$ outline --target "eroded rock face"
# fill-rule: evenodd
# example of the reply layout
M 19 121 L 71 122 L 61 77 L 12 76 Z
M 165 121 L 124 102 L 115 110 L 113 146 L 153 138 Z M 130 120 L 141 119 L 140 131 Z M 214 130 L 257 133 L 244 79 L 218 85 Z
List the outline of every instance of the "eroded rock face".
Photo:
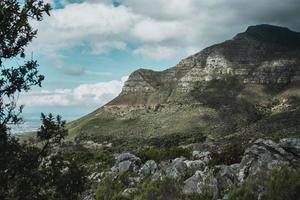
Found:
M 213 79 L 219 79 L 227 75 L 233 75 L 246 84 L 286 84 L 300 80 L 300 43 L 294 41 L 300 41 L 300 34 L 281 27 L 267 25 L 251 26 L 243 33 L 236 35 L 233 39 L 207 48 L 194 55 L 182 60 L 174 67 L 161 72 L 157 72 L 150 70 L 140 69 L 132 73 L 125 84 L 122 92 L 119 97 L 112 101 L 109 105 L 151 105 L 159 103 L 167 103 L 170 101 L 175 101 L 180 102 L 182 97 L 177 95 L 177 93 L 187 93 L 193 89 L 195 84 L 200 81 L 209 81 Z M 137 100 L 129 102 L 129 97 L 134 93 Z M 168 95 L 165 96 L 161 94 L 167 91 Z
M 274 142 L 270 140 L 266 140 L 258 139 L 254 144 L 254 145 L 249 148 L 245 151 L 244 155 L 239 167 L 238 178 L 240 182 L 244 181 L 251 178 L 265 178 L 268 172 L 275 168 L 287 163 L 297 162 L 297 158 L 292 154 L 284 149 Z

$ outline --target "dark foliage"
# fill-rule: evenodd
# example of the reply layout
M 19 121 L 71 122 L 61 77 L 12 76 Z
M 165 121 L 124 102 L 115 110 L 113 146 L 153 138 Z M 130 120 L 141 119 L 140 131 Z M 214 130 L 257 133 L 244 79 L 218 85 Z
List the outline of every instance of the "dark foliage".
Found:
M 138 154 L 138 156 L 143 160 L 141 161 L 153 160 L 157 162 L 161 162 L 160 161 L 172 159 L 183 156 L 184 157 L 189 158 L 191 157 L 191 153 L 190 150 L 178 147 L 174 147 L 170 148 L 160 148 L 162 149 L 154 148 L 150 148 L 141 150 Z
M 202 133 L 200 128 L 196 128 L 192 130 L 187 130 L 187 132 L 181 133 L 174 133 L 169 135 L 165 135 L 151 138 L 146 142 L 151 146 L 160 148 L 165 147 L 169 148 L 174 147 L 180 145 L 203 142 L 206 140 L 206 136 Z
M 246 147 L 246 145 L 241 143 L 234 143 L 234 142 L 231 144 L 226 146 L 219 150 L 213 151 L 211 153 L 211 160 L 209 161 L 209 165 L 212 166 L 225 164 L 223 165 L 229 165 L 237 163 L 241 163 L 240 162 L 244 153 L 244 151 Z
M 248 180 L 238 187 L 231 190 L 229 194 L 229 200 L 247 200 L 258 199 L 259 193 L 261 193 L 260 198 L 264 200 L 300 200 L 300 172 L 286 165 L 277 168 L 275 168 L 268 176 L 265 181 L 262 182 L 257 180 Z
M 54 153 L 53 149 L 60 145 L 67 133 L 65 126 L 65 122 L 59 116 L 55 119 L 51 114 L 46 116 L 42 113 L 42 125 L 37 135 L 39 142 L 35 144 L 22 143 L 16 138 L 10 134 L 9 125 L 19 124 L 22 120 L 21 115 L 23 106 L 18 106 L 16 101 L 19 94 L 30 90 L 32 86 L 41 86 L 44 76 L 39 74 L 37 61 L 33 59 L 32 54 L 30 59 L 26 59 L 25 50 L 26 46 L 30 43 L 37 33 L 31 26 L 29 22 L 31 20 L 41 21 L 45 13 L 49 15 L 50 5 L 43 2 L 43 0 L 26 0 L 21 5 L 18 0 L 1 0 L 0 3 L 0 199 L 30 200 L 59 199 L 77 199 L 85 186 L 85 170 L 74 162 L 66 162 L 59 153 Z

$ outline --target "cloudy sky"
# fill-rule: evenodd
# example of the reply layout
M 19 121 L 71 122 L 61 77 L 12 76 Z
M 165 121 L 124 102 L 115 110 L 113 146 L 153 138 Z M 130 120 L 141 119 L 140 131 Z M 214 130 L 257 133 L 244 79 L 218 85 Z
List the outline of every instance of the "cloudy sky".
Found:
M 237 33 L 245 30 L 250 25 L 266 23 L 288 27 L 293 30 L 300 31 L 300 4 L 299 0 L 168 0 L 47 0 L 53 7 L 50 17 L 46 17 L 43 22 L 32 22 L 33 26 L 38 29 L 38 36 L 28 48 L 27 52 L 33 52 L 34 57 L 39 60 L 41 71 L 46 77 L 42 88 L 35 88 L 30 92 L 20 96 L 20 102 L 26 105 L 25 112 L 30 113 L 57 111 L 67 115 L 71 110 L 75 113 L 73 118 L 83 115 L 104 104 L 119 93 L 124 82 L 129 74 L 137 68 L 150 68 L 156 70 L 162 70 L 173 66 L 181 59 L 200 50 L 205 47 L 231 38 Z

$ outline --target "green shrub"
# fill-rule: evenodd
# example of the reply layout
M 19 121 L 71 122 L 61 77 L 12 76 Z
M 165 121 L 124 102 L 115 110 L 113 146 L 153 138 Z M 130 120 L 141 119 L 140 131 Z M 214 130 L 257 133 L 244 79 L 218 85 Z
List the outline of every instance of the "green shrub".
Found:
M 130 177 L 132 177 L 136 176 L 136 174 L 132 172 L 125 172 L 123 173 L 119 173 L 115 178 L 109 177 L 103 180 L 97 187 L 95 195 L 96 196 L 96 200 L 123 200 L 127 199 L 122 195 L 122 193 L 125 189 L 130 187 L 130 183 L 131 183 Z
M 175 199 L 179 200 L 181 197 L 180 191 L 181 191 L 179 182 L 177 180 L 169 178 L 163 178 L 162 180 L 152 181 L 147 181 L 143 184 L 140 186 L 139 191 L 140 191 L 138 195 L 136 196 L 135 196 L 134 200 L 162 200 Z
M 204 192 L 206 193 L 198 194 L 190 195 L 185 197 L 184 200 L 213 200 L 213 194 L 208 192 Z
M 105 164 L 109 165 L 114 163 L 114 159 L 113 154 L 107 152 L 97 151 L 67 151 L 62 153 L 65 159 L 70 160 L 74 160 L 82 164 L 85 164 L 93 162 L 102 162 Z
M 297 171 L 285 165 L 280 168 L 273 170 L 268 177 L 267 182 L 267 186 L 266 199 L 269 200 L 299 200 L 300 198 L 300 173 Z
M 300 200 L 300 173 L 297 171 L 285 165 L 281 167 L 274 169 L 268 176 L 266 182 L 253 181 L 255 180 L 245 182 L 240 186 L 232 190 L 229 194 L 229 200 L 252 200 L 258 198 L 259 191 L 259 187 L 265 187 L 265 192 L 262 197 L 263 200 Z
M 271 139 L 273 140 L 273 141 L 278 143 L 281 139 L 286 138 L 288 137 L 288 133 L 282 132 L 277 133 L 273 134 Z
M 193 143 L 204 142 L 206 139 L 206 137 L 201 130 L 201 128 L 197 127 L 190 127 L 192 128 L 188 129 L 183 132 L 179 132 L 155 137 L 151 138 L 146 142 L 151 146 L 159 148 L 168 148 L 175 147 L 180 145 Z
M 238 163 L 241 161 L 244 151 L 245 148 L 244 145 L 234 143 L 230 145 L 225 147 L 219 151 L 212 151 L 211 154 L 211 159 L 208 164 L 210 166 L 220 165 L 222 164 L 229 165 L 233 164 Z
M 258 195 L 258 191 L 257 193 L 258 187 L 258 183 L 259 182 L 251 180 L 253 181 L 248 181 L 244 183 L 240 186 L 230 191 L 229 196 L 229 200 L 253 200 L 257 199 Z
M 109 179 L 111 178 L 107 178 L 99 184 L 96 190 L 95 196 L 96 198 L 96 200 L 111 200 L 118 197 L 120 192 L 122 191 L 122 186 L 120 182 L 115 180 Z
M 160 149 L 156 148 L 152 148 L 144 149 L 139 152 L 138 151 L 138 156 L 143 160 L 141 161 L 153 160 L 157 162 L 159 162 L 165 160 L 172 159 L 183 156 L 184 157 L 188 158 L 191 157 L 191 153 L 190 150 L 178 147 L 173 147 L 171 148 L 164 148 Z

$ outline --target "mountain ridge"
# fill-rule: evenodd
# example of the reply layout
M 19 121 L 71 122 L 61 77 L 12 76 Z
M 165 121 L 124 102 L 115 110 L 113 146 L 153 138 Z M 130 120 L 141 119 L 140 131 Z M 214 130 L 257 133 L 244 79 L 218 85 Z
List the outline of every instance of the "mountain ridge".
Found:
M 207 48 L 194 55 L 180 61 L 179 64 L 172 68 L 160 72 L 146 69 L 139 69 L 131 74 L 124 86 L 120 96 L 128 95 L 128 93 L 148 92 L 154 92 L 159 89 L 160 86 L 167 82 L 177 82 L 184 89 L 188 89 L 184 87 L 190 83 L 187 83 L 191 81 L 193 82 L 200 81 L 203 75 L 205 80 L 209 80 L 213 77 L 210 77 L 213 72 L 224 74 L 233 73 L 239 75 L 249 75 L 249 67 L 263 67 L 267 65 L 277 65 L 278 69 L 278 77 L 271 80 L 266 80 L 268 82 L 288 82 L 290 78 L 290 74 L 286 74 L 286 76 L 279 76 L 279 73 L 287 69 L 280 69 L 280 65 L 285 65 L 289 62 L 293 65 L 293 61 L 290 57 L 295 57 L 295 55 L 287 55 L 286 53 L 285 44 L 288 42 L 279 43 L 280 46 L 271 47 L 274 58 L 283 51 L 287 57 L 279 56 L 282 60 L 278 59 L 277 63 L 261 63 L 269 60 L 268 55 L 270 50 L 266 48 L 264 44 L 259 43 L 256 41 L 257 35 L 265 35 L 272 31 L 276 30 L 280 33 L 274 33 L 276 39 L 276 35 L 282 36 L 283 35 L 297 35 L 296 39 L 300 41 L 300 33 L 294 32 L 286 28 L 267 25 L 259 25 L 257 26 L 251 26 L 247 28 L 246 32 L 238 34 L 232 39 L 216 45 Z M 107 104 L 110 105 L 117 104 L 122 101 L 118 98 Z M 253 48 L 260 47 L 260 50 L 256 49 L 254 50 L 249 48 L 249 39 Z M 240 45 L 240 54 L 233 48 Z M 300 79 L 299 72 L 293 79 Z M 249 64 L 243 68 L 238 65 Z M 275 48 L 279 49 L 277 53 L 272 50 Z M 203 72 L 205 69 L 209 71 L 205 75 Z M 232 53 L 227 49 L 233 49 Z M 254 82 L 257 80 L 245 80 Z M 291 54 L 293 53 L 293 50 L 289 50 Z M 246 53 L 250 55 L 240 55 Z M 234 70 L 234 65 L 238 66 Z M 161 75 L 165 80 L 161 80 Z M 299 60 L 295 61 L 298 65 Z M 218 68 L 213 70 L 211 67 Z M 252 36 L 256 39 L 253 41 Z M 299 44 L 296 48 L 300 48 Z M 233 55 L 237 53 L 237 57 Z M 240 59 L 244 57 L 244 61 Z M 148 104 L 144 102 L 140 104 Z M 263 82 L 264 80 L 259 80 Z
M 281 120 L 280 116 L 289 113 L 297 119 L 290 119 L 297 122 L 300 94 L 300 42 L 300 34 L 285 28 L 268 25 L 249 26 L 245 32 L 238 34 L 230 40 L 208 47 L 197 53 L 182 60 L 174 67 L 160 72 L 144 69 L 140 69 L 132 73 L 126 82 L 119 96 L 104 106 L 90 114 L 69 124 L 71 135 L 75 138 L 79 136 L 102 143 L 108 141 L 123 148 L 130 146 L 136 147 L 144 143 L 164 137 L 167 141 L 169 136 L 174 139 L 174 134 L 181 139 L 177 142 L 183 144 L 193 138 L 195 143 L 204 136 L 214 142 L 230 135 L 240 135 L 242 131 L 251 134 L 257 134 L 260 121 L 270 121 L 269 125 L 277 122 L 274 116 Z M 289 123 L 284 123 L 276 132 L 289 129 Z M 288 134 L 296 134 L 298 124 L 292 123 L 295 130 L 291 130 Z M 261 133 L 270 136 L 269 130 Z M 129 140 L 133 140 L 132 144 L 128 144 Z

